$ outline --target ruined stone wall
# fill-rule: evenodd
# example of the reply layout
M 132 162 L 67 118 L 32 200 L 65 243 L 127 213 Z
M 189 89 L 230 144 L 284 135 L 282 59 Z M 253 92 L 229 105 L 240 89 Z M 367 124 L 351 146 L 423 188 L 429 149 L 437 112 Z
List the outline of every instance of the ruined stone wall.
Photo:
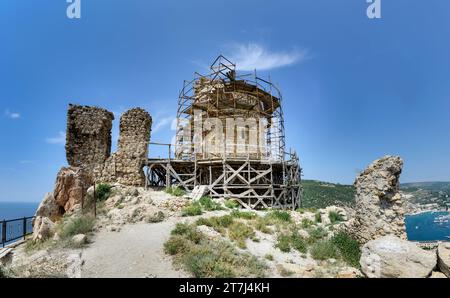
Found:
M 371 240 L 387 235 L 394 235 L 403 239 L 406 239 L 404 223 L 404 216 L 402 196 L 399 192 L 399 180 L 403 165 L 403 161 L 400 157 L 386 156 L 370 164 L 365 171 L 358 175 L 355 182 L 356 192 L 356 201 L 355 216 L 348 224 L 348 231 L 361 243 L 365 243 Z
M 104 163 L 106 159 L 110 156 L 111 150 L 111 136 L 112 122 L 115 116 L 110 112 L 104 109 L 93 107 L 74 105 L 70 105 L 67 118 L 67 126 L 66 153 L 68 164 L 75 167 L 93 167 L 96 165 Z
M 148 155 L 148 149 L 150 138 L 152 119 L 150 115 L 143 109 L 137 108 L 128 111 L 122 115 L 120 123 L 120 133 L 118 147 L 118 151 L 108 158 L 104 165 L 101 169 L 96 171 L 96 180 L 104 182 L 116 182 L 124 185 L 133 186 L 143 186 L 145 183 L 145 176 L 143 170 L 143 162 Z

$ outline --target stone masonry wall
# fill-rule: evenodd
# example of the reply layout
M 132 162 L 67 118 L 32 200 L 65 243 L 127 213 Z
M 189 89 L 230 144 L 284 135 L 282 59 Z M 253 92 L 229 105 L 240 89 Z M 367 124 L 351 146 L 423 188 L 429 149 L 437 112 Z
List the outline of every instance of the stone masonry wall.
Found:
M 81 167 L 90 168 L 96 165 L 104 163 L 106 159 L 110 156 L 111 150 L 111 136 L 112 122 L 115 116 L 110 112 L 104 109 L 93 107 L 74 105 L 70 105 L 68 110 L 67 125 L 66 153 L 68 164 L 74 167 Z
M 387 235 L 393 235 L 401 238 L 406 239 L 404 223 L 404 216 L 402 196 L 399 192 L 399 180 L 403 165 L 403 161 L 400 157 L 386 156 L 370 164 L 356 179 L 355 183 L 356 191 L 356 212 L 355 216 L 348 224 L 348 231 L 361 243 L 365 243 L 371 240 Z
M 118 147 L 118 151 L 107 160 L 102 168 L 96 171 L 96 181 L 115 183 L 116 182 L 124 185 L 135 186 L 143 186 L 145 183 L 145 176 L 143 170 L 143 162 L 148 154 L 148 147 L 150 139 L 152 120 L 151 116 L 144 110 L 139 108 L 135 108 L 123 114 L 120 121 L 120 133 Z

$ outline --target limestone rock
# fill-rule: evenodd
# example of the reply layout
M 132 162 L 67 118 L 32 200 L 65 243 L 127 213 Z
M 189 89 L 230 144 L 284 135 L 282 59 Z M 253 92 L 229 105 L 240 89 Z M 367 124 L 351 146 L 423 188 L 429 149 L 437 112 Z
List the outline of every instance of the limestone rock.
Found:
M 38 216 L 34 219 L 33 228 L 33 241 L 38 242 L 44 241 L 52 237 L 54 233 L 55 228 L 55 224 L 47 217 Z
M 403 161 L 400 157 L 387 156 L 375 161 L 364 171 L 357 177 L 354 184 L 356 189 L 356 200 L 355 217 L 350 220 L 347 225 L 348 231 L 362 244 L 382 236 L 389 235 L 394 235 L 403 239 L 406 239 L 404 223 L 403 201 L 399 189 L 399 180 L 403 165 Z
M 73 244 L 80 246 L 87 243 L 87 236 L 83 234 L 78 234 L 74 236 L 73 236 L 71 240 Z
M 445 243 L 440 243 L 437 250 L 438 258 L 438 264 L 440 271 L 450 278 L 450 243 L 448 242 L 443 242 Z
M 441 272 L 435 271 L 433 271 L 430 277 L 431 278 L 447 278 L 446 275 Z
M 64 211 L 64 213 L 73 211 L 78 204 L 80 207 L 90 185 L 92 184 L 92 180 L 90 174 L 85 170 L 81 168 L 73 167 L 69 167 L 67 168 L 63 167 L 60 171 L 57 176 L 55 188 L 54 193 L 54 197 L 56 202 Z
M 423 250 L 411 242 L 406 241 L 393 236 L 386 236 L 375 240 L 371 240 L 362 247 L 362 255 L 360 261 L 362 271 L 368 278 L 423 278 L 429 276 L 435 267 L 437 262 L 437 258 L 434 252 Z
M 44 198 L 41 202 L 36 212 L 36 216 L 41 217 L 46 217 L 53 221 L 55 221 L 61 216 L 61 212 L 59 206 L 56 201 L 53 195 L 53 193 L 47 193 Z

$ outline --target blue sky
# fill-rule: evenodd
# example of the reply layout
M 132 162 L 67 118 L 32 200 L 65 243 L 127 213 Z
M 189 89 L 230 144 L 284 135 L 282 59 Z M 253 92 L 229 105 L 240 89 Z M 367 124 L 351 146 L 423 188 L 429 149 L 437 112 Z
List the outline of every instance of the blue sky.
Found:
M 241 69 L 258 69 L 261 76 L 270 76 L 281 88 L 284 98 L 287 145 L 298 150 L 304 170 L 304 177 L 342 183 L 352 183 L 357 172 L 375 159 L 387 154 L 398 154 L 406 161 L 401 182 L 424 181 L 450 181 L 450 17 L 450 2 L 442 0 L 382 0 L 382 20 L 369 20 L 366 15 L 366 0 L 210 1 L 82 0 L 82 19 L 72 20 L 66 18 L 66 0 L 1 0 L 0 8 L 0 201 L 39 201 L 45 193 L 52 190 L 57 171 L 65 164 L 64 137 L 67 105 L 71 103 L 103 106 L 117 115 L 129 108 L 139 106 L 148 110 L 154 118 L 152 141 L 169 142 L 173 134 L 171 123 L 175 113 L 178 93 L 184 80 L 191 79 L 194 71 L 206 72 L 205 68 L 220 53 L 233 58 Z M 116 120 L 113 136 L 116 143 L 118 127 Z

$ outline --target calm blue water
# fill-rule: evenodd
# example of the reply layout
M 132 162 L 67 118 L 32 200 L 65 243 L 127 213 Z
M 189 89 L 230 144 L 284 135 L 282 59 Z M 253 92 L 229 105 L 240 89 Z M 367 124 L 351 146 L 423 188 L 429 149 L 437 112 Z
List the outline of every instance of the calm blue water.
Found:
M 25 217 L 34 216 L 35 213 L 39 204 L 38 202 L 28 202 L 24 203 L 10 202 L 0 202 L 0 220 L 7 219 L 5 220 L 20 218 Z
M 408 239 L 412 241 L 426 241 L 439 240 L 450 241 L 450 212 L 428 212 L 419 214 L 416 215 L 406 216 L 405 221 L 406 228 Z M 448 221 L 446 222 L 434 222 L 439 218 Z

